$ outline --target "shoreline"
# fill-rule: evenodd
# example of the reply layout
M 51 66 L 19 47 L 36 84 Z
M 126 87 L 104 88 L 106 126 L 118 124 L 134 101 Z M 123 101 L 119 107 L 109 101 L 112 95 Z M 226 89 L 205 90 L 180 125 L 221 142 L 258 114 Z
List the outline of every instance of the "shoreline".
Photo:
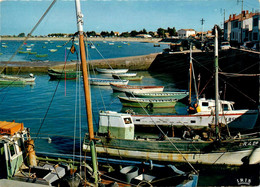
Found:
M 163 39 L 161 38 L 135 38 L 131 37 L 125 38 L 117 37 L 109 38 L 93 37 L 89 37 L 88 40 L 91 41 L 120 41 L 137 42 L 142 42 L 157 43 Z M 68 41 L 72 39 L 70 38 L 62 37 L 58 38 L 54 37 L 48 38 L 50 37 L 31 37 L 26 40 L 33 41 Z M 21 41 L 25 40 L 25 37 L 0 37 L 0 41 L 4 40 L 7 41 L 14 41 L 16 40 Z

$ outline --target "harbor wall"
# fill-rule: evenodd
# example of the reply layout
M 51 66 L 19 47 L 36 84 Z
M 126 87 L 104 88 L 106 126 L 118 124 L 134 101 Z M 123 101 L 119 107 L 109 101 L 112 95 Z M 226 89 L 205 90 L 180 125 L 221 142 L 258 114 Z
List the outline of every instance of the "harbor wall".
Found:
M 112 68 L 119 69 L 126 68 L 134 71 L 147 70 L 150 66 L 158 54 L 159 53 L 154 53 L 152 54 L 145 55 L 139 56 L 127 57 L 108 59 L 93 60 L 89 61 L 89 67 L 90 69 L 98 67 L 99 68 L 110 68 L 110 65 Z M 62 69 L 63 69 L 65 62 L 49 62 L 40 61 L 36 62 L 0 62 L 0 65 L 2 68 L 5 67 L 5 72 L 8 73 L 15 73 L 19 71 L 20 72 L 28 73 L 39 72 L 46 73 L 49 68 Z M 69 61 L 71 62 L 66 62 L 66 68 L 69 69 L 75 69 L 76 67 L 76 62 L 73 62 Z

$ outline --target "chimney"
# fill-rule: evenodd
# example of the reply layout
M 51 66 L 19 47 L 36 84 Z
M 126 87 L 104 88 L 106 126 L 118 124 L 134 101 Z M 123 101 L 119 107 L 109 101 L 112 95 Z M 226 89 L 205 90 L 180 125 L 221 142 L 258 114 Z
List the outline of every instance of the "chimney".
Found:
M 248 10 L 246 10 L 246 14 L 248 14 Z
M 242 17 L 245 17 L 245 11 L 242 11 Z
M 231 21 L 231 15 L 229 15 L 229 21 Z
M 236 16 L 236 14 L 233 14 L 233 18 L 232 19 L 234 20 Z

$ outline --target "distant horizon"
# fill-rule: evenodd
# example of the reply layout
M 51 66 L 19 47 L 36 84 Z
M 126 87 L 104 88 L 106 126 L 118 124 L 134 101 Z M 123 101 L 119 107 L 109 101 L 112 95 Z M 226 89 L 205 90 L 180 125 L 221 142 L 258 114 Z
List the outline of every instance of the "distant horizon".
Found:
M 231 14 L 241 14 L 241 2 L 237 4 L 237 0 L 83 0 L 81 3 L 81 8 L 84 15 L 84 31 L 94 31 L 98 33 L 102 31 L 113 32 L 130 32 L 134 30 L 139 31 L 145 28 L 147 32 L 151 31 L 156 32 L 159 27 L 165 29 L 175 27 L 176 31 L 183 29 L 193 29 L 198 32 L 211 30 L 216 23 L 223 29 L 224 13 L 226 21 Z M 28 34 L 36 24 L 50 5 L 53 0 L 0 0 L 1 16 L 1 20 L 0 35 L 17 35 L 21 33 Z M 61 0 L 56 2 L 42 22 L 32 35 L 47 35 L 51 33 L 75 33 L 77 29 L 74 2 L 73 0 Z M 244 0 L 243 5 L 243 10 L 249 10 L 249 12 L 259 11 L 260 7 L 260 0 Z M 202 25 L 202 19 L 204 20 Z

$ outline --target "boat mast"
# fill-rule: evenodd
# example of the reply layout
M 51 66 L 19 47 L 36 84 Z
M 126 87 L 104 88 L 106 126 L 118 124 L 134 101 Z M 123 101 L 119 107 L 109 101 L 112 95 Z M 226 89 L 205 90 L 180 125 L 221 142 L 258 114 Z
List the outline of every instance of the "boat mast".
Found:
M 84 42 L 83 25 L 83 14 L 81 13 L 80 0 L 75 0 L 76 12 L 77 24 L 78 28 L 80 52 L 82 71 L 85 96 L 86 111 L 87 117 L 89 134 L 90 142 L 91 155 L 95 180 L 95 184 L 96 182 L 97 184 L 98 180 L 97 161 L 94 140 L 94 136 L 93 121 L 92 112 L 91 101 L 90 88 L 88 78 L 88 74 L 86 56 L 85 46 Z
M 190 73 L 189 77 L 190 75 L 189 79 L 190 77 L 189 84 L 189 104 L 191 104 L 191 94 L 192 80 L 192 44 L 190 44 L 190 65 L 189 72 L 190 70 L 189 75 Z
M 214 26 L 215 32 L 215 47 L 214 45 L 215 49 L 215 121 L 216 133 L 219 138 L 219 96 L 218 94 L 219 92 L 218 83 L 219 85 L 218 80 L 218 67 L 219 69 L 218 64 L 218 34 L 217 25 Z

